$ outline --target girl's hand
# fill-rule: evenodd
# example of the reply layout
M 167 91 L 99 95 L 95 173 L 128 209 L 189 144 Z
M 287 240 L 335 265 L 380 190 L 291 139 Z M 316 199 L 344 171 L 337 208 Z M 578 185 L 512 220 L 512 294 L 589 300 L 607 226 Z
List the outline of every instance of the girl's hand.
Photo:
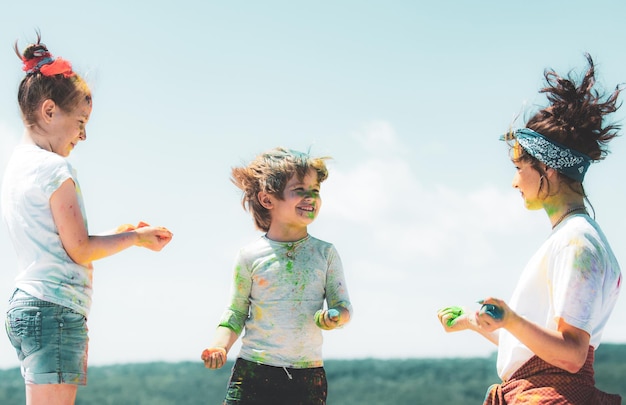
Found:
M 132 224 L 123 224 L 114 229 L 116 230 L 114 230 L 112 233 L 117 234 L 131 231 L 137 228 L 136 227 L 136 226 Z
M 213 369 L 218 369 L 222 367 L 226 362 L 227 357 L 227 353 L 225 349 L 220 347 L 215 347 L 213 348 L 209 348 L 204 350 L 201 356 L 201 358 L 204 362 L 206 368 Z
M 169 230 L 163 227 L 154 227 L 140 222 L 140 224 L 133 230 L 138 234 L 138 239 L 135 245 L 147 248 L 154 251 L 159 251 L 165 247 L 172 239 L 173 235 Z
M 327 310 L 319 310 L 315 313 L 314 317 L 316 325 L 320 328 L 324 330 L 331 330 L 336 328 L 340 325 L 341 315 L 340 311 L 332 308 Z
M 149 226 L 150 225 L 142 221 L 140 221 L 136 226 L 132 224 L 123 224 L 117 227 L 113 233 L 118 233 L 129 232 L 134 230 L 138 228 Z

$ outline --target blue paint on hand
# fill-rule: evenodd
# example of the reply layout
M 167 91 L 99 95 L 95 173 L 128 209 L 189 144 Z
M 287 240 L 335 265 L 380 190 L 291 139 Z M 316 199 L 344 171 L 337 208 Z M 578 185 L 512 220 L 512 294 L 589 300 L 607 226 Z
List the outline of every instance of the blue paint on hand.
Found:
M 480 308 L 480 313 L 485 313 L 497 320 L 503 319 L 502 318 L 504 314 L 501 308 L 491 304 L 485 304 Z
M 334 320 L 338 319 L 340 314 L 338 310 L 336 309 L 329 309 L 328 312 L 329 318 L 333 320 Z

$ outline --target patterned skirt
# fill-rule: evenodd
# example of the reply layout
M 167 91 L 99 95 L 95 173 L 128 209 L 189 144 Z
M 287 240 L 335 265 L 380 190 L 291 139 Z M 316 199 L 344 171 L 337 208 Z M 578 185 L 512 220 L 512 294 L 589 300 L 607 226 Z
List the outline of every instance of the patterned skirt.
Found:
M 523 365 L 512 375 L 510 379 L 500 384 L 495 384 L 490 387 L 485 398 L 484 405 L 529 405 L 533 404 L 550 405 L 621 405 L 621 399 L 619 395 L 605 393 L 595 387 L 594 371 L 593 367 L 594 357 L 594 349 L 590 346 L 585 364 L 579 372 L 573 374 L 549 364 L 535 355 Z

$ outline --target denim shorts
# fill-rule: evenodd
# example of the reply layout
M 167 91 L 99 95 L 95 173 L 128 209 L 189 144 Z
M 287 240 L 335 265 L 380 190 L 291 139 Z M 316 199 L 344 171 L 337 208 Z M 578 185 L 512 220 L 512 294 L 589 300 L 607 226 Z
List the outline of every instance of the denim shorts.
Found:
M 5 324 L 7 334 L 16 351 L 21 364 L 22 374 L 26 384 L 66 384 L 85 385 L 87 378 L 87 364 L 88 330 L 85 317 L 73 310 L 50 302 L 40 300 L 18 289 L 13 295 L 9 302 Z

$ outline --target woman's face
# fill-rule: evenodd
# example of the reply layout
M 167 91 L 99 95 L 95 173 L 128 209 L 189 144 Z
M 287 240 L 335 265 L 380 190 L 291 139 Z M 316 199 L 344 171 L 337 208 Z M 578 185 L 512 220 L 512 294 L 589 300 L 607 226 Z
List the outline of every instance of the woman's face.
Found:
M 543 208 L 543 198 L 540 197 L 540 192 L 542 181 L 546 181 L 536 169 L 532 166 L 530 162 L 522 160 L 517 161 L 513 161 L 516 168 L 516 173 L 512 182 L 512 186 L 520 191 L 521 195 L 524 200 L 525 205 L 527 209 L 534 210 Z

